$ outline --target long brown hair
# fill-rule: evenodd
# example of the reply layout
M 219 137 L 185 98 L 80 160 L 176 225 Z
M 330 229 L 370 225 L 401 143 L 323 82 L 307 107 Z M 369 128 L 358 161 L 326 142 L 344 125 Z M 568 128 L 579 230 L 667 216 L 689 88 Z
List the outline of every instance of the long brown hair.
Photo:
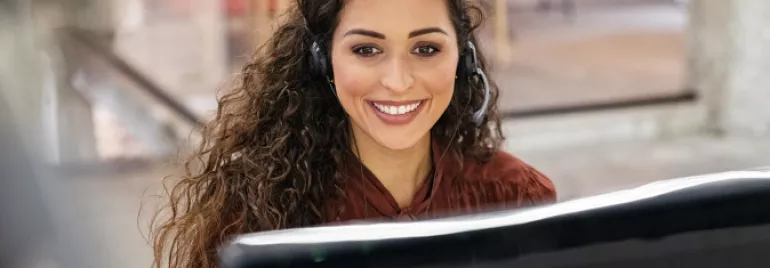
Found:
M 311 39 L 328 45 L 344 4 L 343 0 L 298 0 L 284 15 L 286 21 L 243 69 L 239 85 L 231 92 L 220 98 L 216 118 L 204 129 L 203 140 L 195 155 L 186 165 L 186 175 L 174 181 L 168 193 L 168 203 L 156 214 L 152 227 L 155 267 L 161 267 L 165 261 L 171 268 L 192 267 L 218 267 L 217 248 L 237 234 L 252 232 L 318 225 L 324 223 L 324 203 L 332 198 L 344 197 L 340 189 L 345 177 L 341 170 L 345 156 L 351 154 L 349 120 L 327 82 L 309 77 Z M 497 150 L 503 138 L 497 113 L 497 88 L 493 83 L 491 104 L 483 126 L 479 127 L 472 121 L 472 115 L 482 104 L 484 87 L 475 79 L 464 79 L 461 75 L 448 108 L 431 130 L 432 138 L 441 143 L 454 155 L 484 162 Z M 461 49 L 469 41 L 476 43 L 474 32 L 482 21 L 482 11 L 463 0 L 446 0 Z M 478 51 L 481 68 L 487 70 L 483 55 Z M 464 74 L 461 63 L 457 74 Z

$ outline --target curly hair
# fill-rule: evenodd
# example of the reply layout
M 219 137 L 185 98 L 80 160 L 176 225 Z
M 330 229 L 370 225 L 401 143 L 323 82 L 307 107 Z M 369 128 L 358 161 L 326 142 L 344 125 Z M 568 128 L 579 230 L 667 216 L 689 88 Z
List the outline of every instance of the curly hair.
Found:
M 243 68 L 239 85 L 219 99 L 216 117 L 203 131 L 203 139 L 195 154 L 185 165 L 186 175 L 174 180 L 171 188 L 166 191 L 168 202 L 156 213 L 151 227 L 156 268 L 167 262 L 169 267 L 218 267 L 217 248 L 242 233 L 319 225 L 325 222 L 324 203 L 333 198 L 345 198 L 342 191 L 344 159 L 351 154 L 350 121 L 327 83 L 307 76 L 311 67 L 309 48 L 313 39 L 328 45 L 344 4 L 344 0 L 299 0 L 284 13 L 285 21 L 268 41 Z M 455 91 L 447 109 L 431 130 L 432 138 L 458 157 L 487 161 L 498 149 L 503 139 L 496 107 L 498 90 L 493 83 L 489 112 L 481 127 L 472 122 L 472 113 L 482 105 L 484 90 L 479 80 L 457 79 Z M 446 0 L 461 49 L 469 41 L 476 43 L 475 32 L 483 20 L 481 9 L 462 0 Z M 477 51 L 482 70 L 488 70 L 483 55 Z M 465 72 L 459 63 L 458 74 Z

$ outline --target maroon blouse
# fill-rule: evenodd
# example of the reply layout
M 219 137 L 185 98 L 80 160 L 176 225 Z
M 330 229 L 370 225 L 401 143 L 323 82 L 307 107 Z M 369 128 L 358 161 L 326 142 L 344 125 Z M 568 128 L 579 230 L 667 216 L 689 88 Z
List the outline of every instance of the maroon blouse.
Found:
M 395 199 L 375 176 L 359 162 L 349 166 L 349 178 L 343 187 L 345 198 L 329 202 L 327 206 L 327 222 L 345 222 L 355 220 L 375 220 L 379 219 L 406 220 L 424 219 L 436 217 L 498 209 L 509 209 L 545 203 L 556 202 L 556 192 L 553 184 L 548 178 L 516 157 L 502 151 L 493 156 L 491 161 L 481 165 L 470 159 L 462 161 L 457 157 L 441 153 L 443 148 L 434 143 L 433 148 L 434 170 L 414 196 L 412 204 L 405 208 L 400 208 Z

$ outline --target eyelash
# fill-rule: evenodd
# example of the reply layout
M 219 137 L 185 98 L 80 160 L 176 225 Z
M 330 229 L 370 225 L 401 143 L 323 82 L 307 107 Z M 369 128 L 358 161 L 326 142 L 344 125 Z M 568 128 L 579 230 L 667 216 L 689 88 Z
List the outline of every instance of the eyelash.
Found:
M 434 46 L 430 45 L 426 45 L 416 48 L 417 52 L 418 51 L 425 48 L 432 50 L 434 52 L 429 52 L 424 54 L 422 53 L 416 53 L 420 56 L 425 57 L 429 57 L 434 55 L 440 52 L 441 50 Z
M 371 46 L 361 46 L 353 48 L 353 52 L 355 54 L 364 57 L 371 57 L 382 53 L 381 49 Z M 441 50 L 436 47 L 432 45 L 425 45 L 418 47 L 414 50 L 418 51 L 424 49 L 428 49 L 433 51 L 426 53 L 412 52 L 415 54 L 422 57 L 429 57 L 433 56 L 441 51 Z M 363 50 L 373 50 L 372 52 L 364 53 Z
M 375 47 L 371 46 L 358 46 L 360 47 L 356 47 L 353 49 L 353 53 L 363 57 L 371 57 L 378 54 L 382 53 L 382 51 Z M 366 49 L 374 50 L 376 52 L 365 53 L 362 51 Z

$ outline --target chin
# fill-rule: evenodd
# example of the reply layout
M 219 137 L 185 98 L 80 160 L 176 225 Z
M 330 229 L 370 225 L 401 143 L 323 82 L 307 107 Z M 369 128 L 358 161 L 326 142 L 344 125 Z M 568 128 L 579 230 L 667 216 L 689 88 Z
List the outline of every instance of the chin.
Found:
M 395 134 L 391 135 L 384 135 L 380 137 L 375 137 L 374 140 L 381 146 L 388 149 L 396 151 L 397 150 L 403 150 L 407 149 L 412 148 L 418 144 L 420 140 L 425 135 L 420 135 L 416 138 L 402 138 L 407 135 L 399 134 Z

